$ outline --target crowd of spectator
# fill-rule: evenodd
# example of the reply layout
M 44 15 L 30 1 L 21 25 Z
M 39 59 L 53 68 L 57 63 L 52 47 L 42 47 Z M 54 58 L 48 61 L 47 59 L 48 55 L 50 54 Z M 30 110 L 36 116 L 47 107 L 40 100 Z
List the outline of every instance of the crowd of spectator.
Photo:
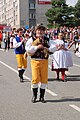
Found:
M 48 27 L 45 32 L 45 33 L 47 36 L 48 37 L 53 40 L 57 39 L 58 37 L 58 33 L 61 32 L 63 33 L 63 40 L 66 42 L 70 43 L 74 41 L 75 49 L 75 53 L 76 51 L 76 43 L 78 42 L 79 44 L 80 34 L 80 26 L 76 27 L 71 27 L 61 26 L 60 28 L 56 27 L 56 28 L 49 29 Z M 6 51 L 9 51 L 10 47 L 12 50 L 13 46 L 13 40 L 16 35 L 17 35 L 16 30 L 18 29 L 14 28 L 13 27 L 12 31 L 7 32 L 9 31 L 1 31 L 0 29 L 0 48 L 3 48 L 5 52 Z M 32 36 L 35 35 L 35 31 L 34 27 L 30 27 L 32 28 L 26 30 L 25 28 L 21 28 L 23 29 L 23 37 L 27 37 L 25 38 L 27 39 Z

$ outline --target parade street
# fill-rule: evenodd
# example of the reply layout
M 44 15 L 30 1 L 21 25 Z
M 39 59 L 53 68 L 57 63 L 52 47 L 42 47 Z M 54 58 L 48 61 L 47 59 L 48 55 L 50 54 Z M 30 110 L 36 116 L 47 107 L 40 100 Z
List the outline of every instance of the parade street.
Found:
M 11 49 L 7 52 L 0 50 L 0 120 L 79 120 L 80 118 L 80 58 L 76 57 L 72 49 L 73 66 L 74 67 L 69 68 L 68 72 L 66 73 L 67 77 L 66 78 L 67 82 L 64 82 L 56 80 L 56 73 L 53 71 L 51 71 L 51 59 L 49 59 L 49 64 L 48 69 L 49 67 L 48 74 L 48 84 L 45 97 L 46 103 L 36 102 L 37 103 L 32 103 L 31 100 L 32 96 L 31 89 L 31 74 L 30 61 L 30 57 L 27 58 L 27 68 L 24 77 L 24 81 L 25 82 L 21 83 L 18 76 L 17 67 L 16 57 L 15 56 L 14 51 L 15 50 Z

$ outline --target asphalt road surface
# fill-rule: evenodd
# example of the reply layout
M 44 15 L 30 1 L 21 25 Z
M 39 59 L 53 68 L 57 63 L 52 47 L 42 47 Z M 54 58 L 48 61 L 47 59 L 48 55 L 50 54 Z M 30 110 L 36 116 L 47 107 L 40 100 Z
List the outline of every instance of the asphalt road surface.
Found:
M 28 62 L 27 64 L 28 66 L 25 73 L 24 77 L 25 79 L 23 83 L 20 83 L 18 76 L 17 69 L 17 65 L 15 56 L 14 51 L 13 49 L 10 49 L 10 51 L 6 52 L 2 50 L 0 50 L 0 120 L 79 120 L 80 118 L 80 58 L 76 57 L 73 52 L 73 49 L 72 51 L 73 65 L 66 74 L 67 74 L 67 82 L 63 82 L 55 80 L 56 76 L 55 72 L 52 72 L 51 69 L 51 59 L 49 59 L 49 61 L 48 84 L 46 91 L 45 100 L 46 98 L 46 103 L 36 102 L 38 103 L 32 103 L 31 100 L 32 95 L 30 83 L 31 79 L 31 78 L 30 57 L 27 58 Z

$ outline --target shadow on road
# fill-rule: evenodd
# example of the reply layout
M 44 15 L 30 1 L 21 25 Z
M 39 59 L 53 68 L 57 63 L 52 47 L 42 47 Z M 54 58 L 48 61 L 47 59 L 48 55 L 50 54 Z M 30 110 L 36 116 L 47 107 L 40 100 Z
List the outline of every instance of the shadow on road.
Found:
M 80 75 L 68 75 L 68 77 L 67 75 L 65 79 L 68 81 L 80 81 Z M 58 80 L 54 78 L 49 78 L 48 81 L 59 81 L 60 83 L 61 79 Z
M 74 98 L 64 98 L 57 100 L 46 100 L 46 102 L 57 102 L 55 103 L 62 102 L 80 102 L 80 98 L 76 98 L 72 97 Z

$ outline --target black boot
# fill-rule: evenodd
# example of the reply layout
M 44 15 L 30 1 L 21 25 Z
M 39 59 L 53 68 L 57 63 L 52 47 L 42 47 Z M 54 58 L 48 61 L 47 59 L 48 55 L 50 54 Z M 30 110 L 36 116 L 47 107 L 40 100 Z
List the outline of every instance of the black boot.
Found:
M 40 88 L 40 96 L 39 101 L 43 103 L 47 102 L 44 100 L 45 90 L 45 89 Z
M 22 69 L 22 77 L 23 79 L 23 75 L 25 71 L 26 70 Z
M 38 88 L 32 88 L 33 92 L 32 103 L 35 103 L 37 98 L 37 96 Z
M 23 70 L 19 70 L 18 73 L 19 71 L 20 82 L 23 82 Z

